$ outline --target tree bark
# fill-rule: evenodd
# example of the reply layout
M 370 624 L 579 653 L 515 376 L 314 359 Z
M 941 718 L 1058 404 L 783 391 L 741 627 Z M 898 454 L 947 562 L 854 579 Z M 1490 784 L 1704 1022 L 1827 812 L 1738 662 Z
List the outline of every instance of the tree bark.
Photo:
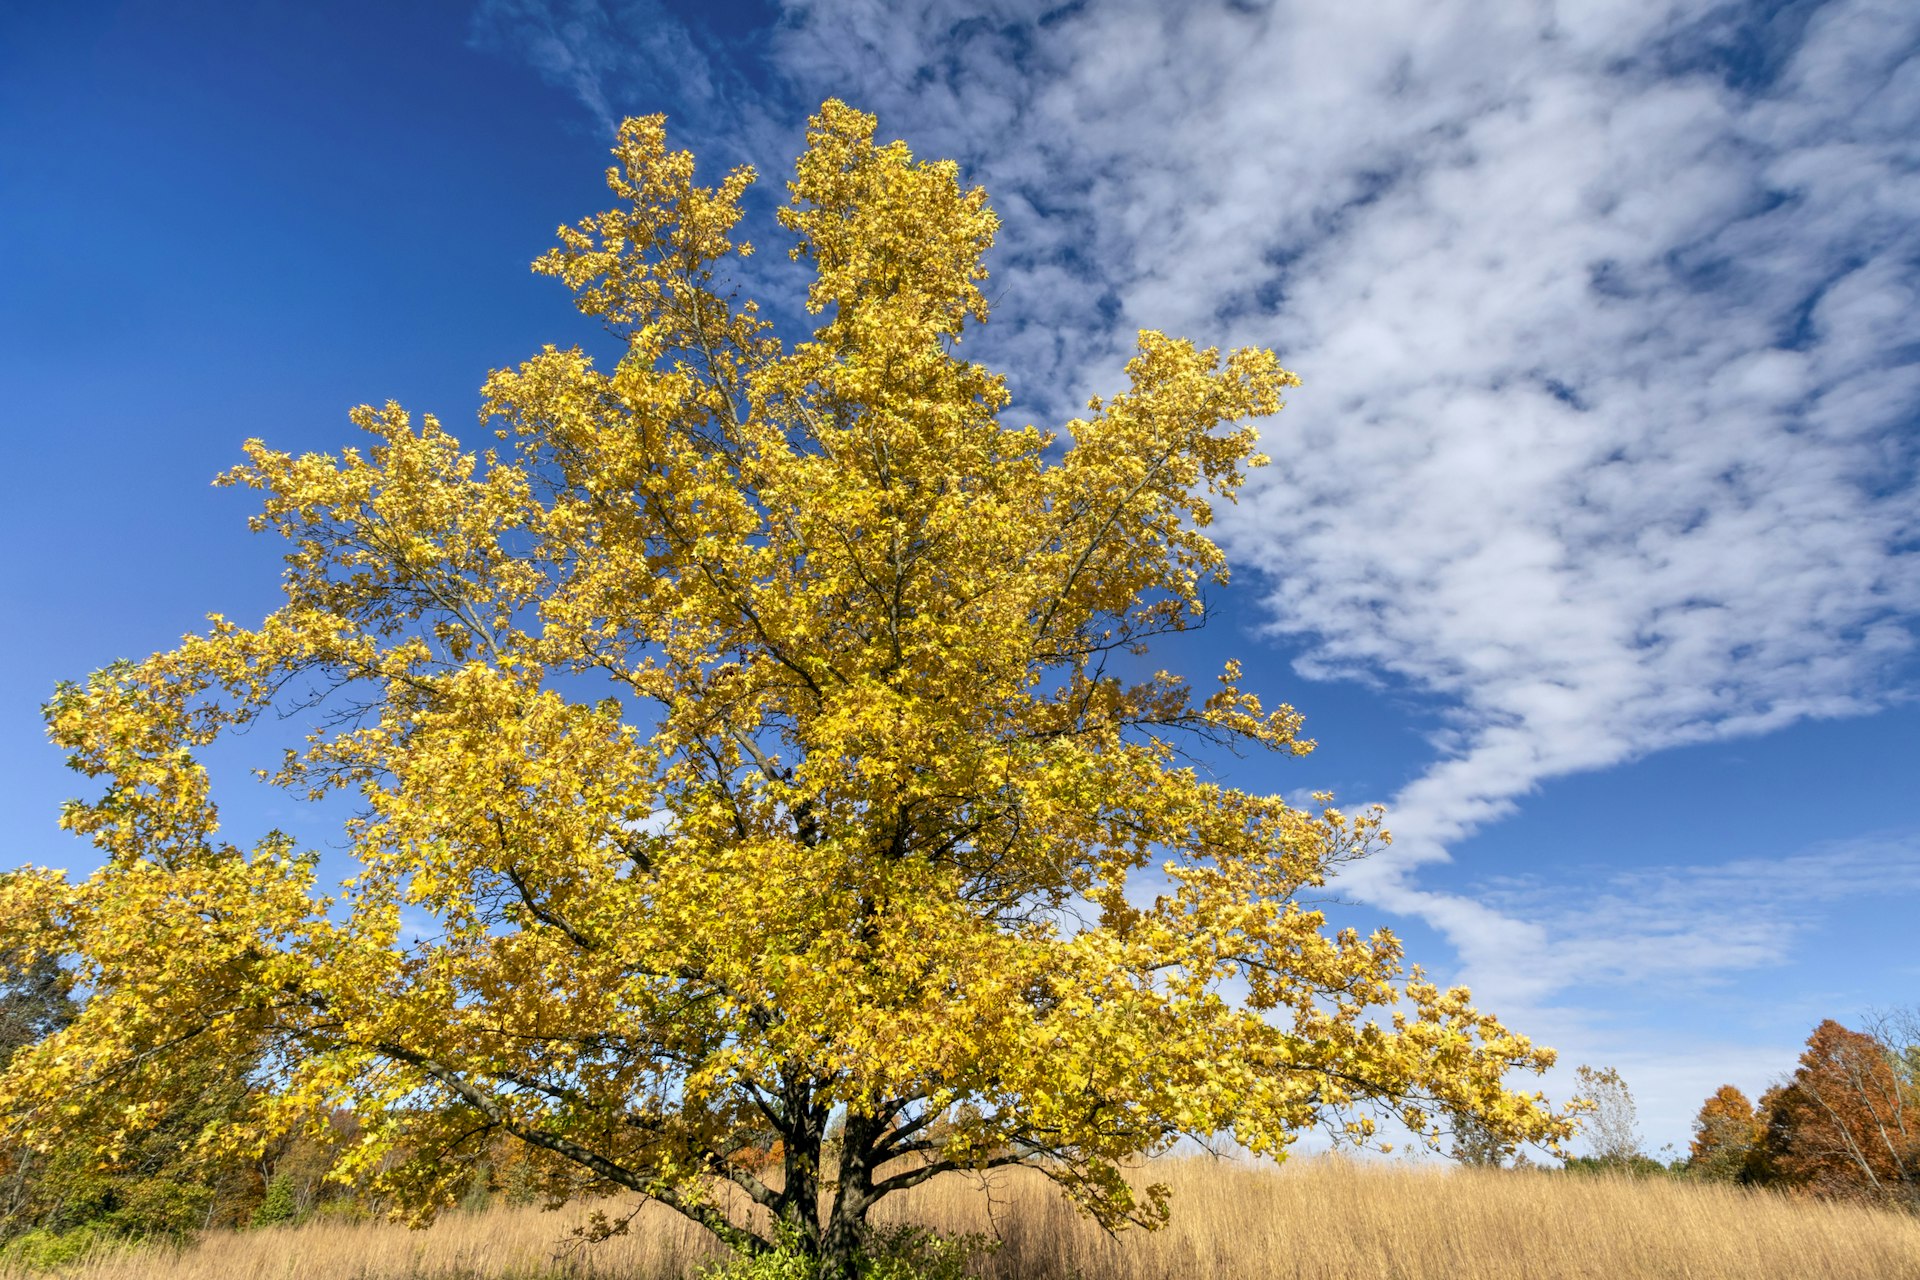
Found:
M 854 1280 L 859 1253 L 866 1233 L 866 1217 L 875 1200 L 873 1181 L 875 1159 L 874 1146 L 885 1124 L 881 1119 L 863 1112 L 850 1112 L 845 1123 L 838 1170 L 838 1189 L 821 1243 L 821 1280 Z

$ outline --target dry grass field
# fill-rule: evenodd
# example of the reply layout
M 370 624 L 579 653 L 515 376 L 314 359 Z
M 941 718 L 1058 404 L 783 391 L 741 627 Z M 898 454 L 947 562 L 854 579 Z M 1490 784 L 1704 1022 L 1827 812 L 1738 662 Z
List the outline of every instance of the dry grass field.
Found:
M 1005 1243 L 977 1269 L 995 1280 L 1161 1280 L 1165 1278 L 1268 1277 L 1304 1280 L 1637 1280 L 1683 1276 L 1693 1280 L 1920 1280 L 1920 1219 L 1853 1206 L 1824 1204 L 1712 1185 L 1419 1168 L 1322 1159 L 1298 1161 L 1277 1172 L 1203 1160 L 1174 1160 L 1153 1165 L 1148 1177 L 1173 1186 L 1175 1218 L 1165 1231 L 1107 1237 L 1073 1213 L 1043 1181 L 1030 1175 L 999 1177 L 988 1187 L 954 1180 L 887 1204 L 894 1214 L 944 1231 L 994 1233 Z M 145 1252 L 95 1257 L 62 1273 L 80 1280 L 543 1280 L 565 1277 L 629 1280 L 677 1280 L 717 1254 L 700 1234 L 666 1211 L 637 1218 L 634 1233 L 585 1253 L 555 1260 L 556 1245 L 585 1211 L 501 1208 L 449 1216 L 425 1232 L 378 1224 L 317 1224 L 214 1237 L 179 1255 Z

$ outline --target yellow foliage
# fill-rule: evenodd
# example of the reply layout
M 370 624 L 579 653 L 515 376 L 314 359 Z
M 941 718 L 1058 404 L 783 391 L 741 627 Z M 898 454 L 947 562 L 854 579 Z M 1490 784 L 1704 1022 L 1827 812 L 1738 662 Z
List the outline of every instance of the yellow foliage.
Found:
M 1161 1219 L 1163 1194 L 1120 1177 L 1119 1162 L 1218 1132 L 1276 1157 L 1309 1124 L 1372 1142 L 1371 1107 L 1428 1133 L 1466 1114 L 1506 1141 L 1557 1140 L 1567 1123 L 1502 1077 L 1552 1060 L 1453 991 L 1402 974 L 1395 938 L 1332 933 L 1300 896 L 1383 837 L 1378 813 L 1309 812 L 1222 785 L 1182 762 L 1193 739 L 1304 754 L 1293 708 L 1262 706 L 1230 665 L 1205 698 L 1167 671 L 1129 682 L 1112 659 L 1195 623 L 1226 562 L 1204 529 L 1259 457 L 1254 426 L 1296 381 L 1267 350 L 1221 352 L 1143 331 L 1123 389 L 1056 434 L 1002 425 L 1003 379 L 957 354 L 965 327 L 986 319 L 982 259 L 998 225 L 982 191 L 874 136 L 874 119 L 831 101 L 814 117 L 781 220 L 814 270 L 811 338 L 789 346 L 723 279 L 749 171 L 700 188 L 657 117 L 624 124 L 608 179 L 619 206 L 578 224 L 538 264 L 626 343 L 612 369 L 552 346 L 485 384 L 505 452 L 480 454 L 394 404 L 353 414 L 373 446 L 295 458 L 256 441 L 226 481 L 262 492 L 258 526 L 287 538 L 286 604 L 252 630 L 219 619 L 175 649 L 62 688 L 48 708 L 52 735 L 106 791 L 65 811 L 108 860 L 85 882 L 22 874 L 0 886 L 3 920 L 80 957 L 92 998 L 77 1023 L 16 1060 L 0 1099 L 51 1141 L 64 1099 L 127 1062 L 160 1063 L 185 1043 L 278 1055 L 281 1118 L 352 1108 L 362 1130 L 343 1175 L 375 1177 L 424 1216 L 452 1193 L 446 1157 L 506 1135 L 523 1141 L 559 1187 L 635 1189 L 751 1245 L 712 1188 L 723 1180 L 839 1251 L 878 1198 L 948 1169 L 1036 1163 L 1104 1224 Z M 303 798 L 346 789 L 362 808 L 344 834 L 363 869 L 331 899 L 319 896 L 314 860 L 273 835 L 248 853 L 222 843 L 198 749 L 236 727 L 267 732 L 289 705 L 318 709 L 271 781 Z M 810 1214 L 821 1190 L 837 1205 L 824 1229 Z M 778 1140 L 778 1176 L 755 1166 Z M 434 925 L 403 935 L 402 911 Z

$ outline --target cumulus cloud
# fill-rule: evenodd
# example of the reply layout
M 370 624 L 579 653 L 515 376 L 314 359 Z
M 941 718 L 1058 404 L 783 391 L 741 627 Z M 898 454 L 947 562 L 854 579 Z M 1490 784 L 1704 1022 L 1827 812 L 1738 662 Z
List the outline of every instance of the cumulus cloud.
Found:
M 1438 892 L 1419 871 L 1551 777 L 1610 766 L 1662 748 L 1873 710 L 1896 696 L 1920 601 L 1914 467 L 1920 357 L 1912 323 L 1920 271 L 1920 9 L 1876 0 L 1771 6 L 1635 0 L 1605 4 L 1160 4 L 1134 0 L 1052 9 L 1037 4 L 788 0 L 762 51 L 790 110 L 834 92 L 864 105 L 923 153 L 960 157 L 1006 219 L 993 287 L 999 310 L 974 352 L 1010 370 L 1033 419 L 1057 418 L 1112 381 L 1138 326 L 1276 347 L 1307 382 L 1269 434 L 1275 462 L 1219 527 L 1308 675 L 1408 681 L 1453 708 L 1431 768 L 1392 798 L 1394 851 L 1354 870 L 1350 891 L 1445 930 L 1477 985 L 1532 996 L 1568 973 L 1548 955 L 1577 941 L 1569 916 L 1538 897 Z M 600 9 L 489 0 L 519 22 L 537 66 L 562 81 L 593 61 L 564 35 Z M 744 111 L 707 63 L 694 63 L 713 90 L 691 120 L 771 148 L 774 134 L 727 125 Z M 1589 963 L 1624 974 L 1637 932 L 1585 938 Z M 1718 966 L 1750 963 L 1738 939 L 1720 938 Z M 580 97 L 603 112 L 616 96 L 604 76 Z M 622 109 L 655 108 L 631 82 Z

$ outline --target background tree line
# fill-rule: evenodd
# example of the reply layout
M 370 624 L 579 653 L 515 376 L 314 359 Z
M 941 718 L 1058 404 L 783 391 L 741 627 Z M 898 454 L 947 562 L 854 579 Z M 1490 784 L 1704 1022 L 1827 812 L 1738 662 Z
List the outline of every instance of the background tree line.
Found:
M 1920 1211 L 1920 1007 L 1878 1016 L 1856 1031 L 1828 1018 L 1815 1027 L 1793 1073 L 1761 1094 L 1757 1104 L 1735 1085 L 1724 1084 L 1703 1102 L 1695 1118 L 1687 1154 L 1665 1162 L 1645 1150 L 1630 1089 L 1616 1069 L 1579 1068 L 1580 1094 L 1589 1104 L 1581 1126 L 1591 1154 L 1567 1158 L 1567 1172 L 1683 1176 Z M 1467 1124 L 1457 1126 L 1451 1153 L 1464 1164 L 1527 1166 L 1526 1158 Z
M 1814 1028 L 1792 1076 L 1762 1093 L 1756 1106 L 1734 1085 L 1722 1085 L 1699 1109 L 1687 1165 L 1690 1172 L 1714 1179 L 1797 1190 L 1827 1198 L 1868 1200 L 1920 1210 L 1920 1008 L 1872 1018 L 1863 1030 L 1852 1030 L 1829 1018 Z

